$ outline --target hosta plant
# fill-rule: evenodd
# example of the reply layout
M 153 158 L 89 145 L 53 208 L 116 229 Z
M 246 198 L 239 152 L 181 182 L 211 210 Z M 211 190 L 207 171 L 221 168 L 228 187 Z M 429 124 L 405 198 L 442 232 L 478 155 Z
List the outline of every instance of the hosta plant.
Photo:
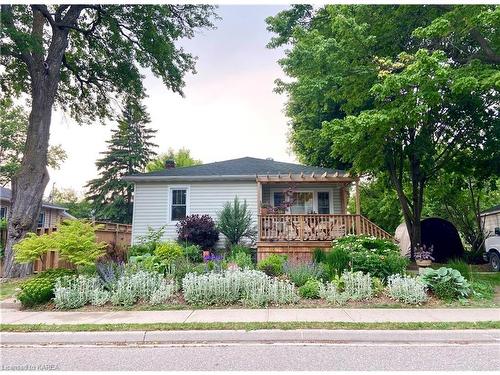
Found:
M 470 285 L 464 277 L 457 270 L 444 267 L 442 267 L 436 270 L 428 268 L 422 276 L 422 280 L 433 292 L 438 298 L 445 300 L 450 300 L 464 298 L 468 297 L 471 291 Z
M 420 277 L 413 277 L 396 274 L 397 275 L 392 275 L 388 278 L 387 289 L 388 294 L 391 298 L 406 304 L 420 304 L 425 302 L 428 300 L 427 289 L 426 285 L 422 281 Z

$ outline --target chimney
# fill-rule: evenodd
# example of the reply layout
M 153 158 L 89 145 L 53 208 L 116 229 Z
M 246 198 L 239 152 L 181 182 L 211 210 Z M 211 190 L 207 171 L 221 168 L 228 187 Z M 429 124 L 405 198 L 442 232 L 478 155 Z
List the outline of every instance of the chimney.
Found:
M 167 159 L 165 162 L 165 169 L 171 169 L 175 168 L 175 160 L 171 159 Z

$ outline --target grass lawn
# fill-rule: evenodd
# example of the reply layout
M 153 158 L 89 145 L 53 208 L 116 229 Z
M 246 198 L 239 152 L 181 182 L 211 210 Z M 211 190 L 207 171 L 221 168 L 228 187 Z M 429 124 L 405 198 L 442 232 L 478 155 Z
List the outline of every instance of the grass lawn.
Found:
M 0 324 L 0 332 L 70 332 L 93 331 L 161 331 L 184 330 L 252 330 L 271 329 L 292 330 L 296 329 L 361 330 L 394 330 L 398 329 L 411 330 L 440 330 L 463 329 L 500 329 L 500 321 L 486 321 L 484 322 L 438 322 L 434 323 L 430 322 L 420 323 L 361 323 L 339 322 L 255 322 L 247 323 L 243 322 L 225 323 L 161 323 L 113 324 L 62 324 L 58 325 L 40 324 Z
M 490 272 L 486 273 L 473 273 L 471 278 L 475 281 L 484 281 L 492 283 L 496 287 L 500 286 L 500 272 Z
M 4 282 L 0 283 L 0 300 L 3 300 L 7 298 L 12 297 L 16 294 L 16 289 L 20 287 L 20 285 L 27 279 L 25 278 L 21 279 L 16 279 L 8 280 Z

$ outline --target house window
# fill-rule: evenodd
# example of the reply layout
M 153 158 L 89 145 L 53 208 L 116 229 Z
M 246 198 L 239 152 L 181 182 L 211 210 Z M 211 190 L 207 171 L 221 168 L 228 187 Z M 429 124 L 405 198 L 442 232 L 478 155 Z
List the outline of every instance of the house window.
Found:
M 187 189 L 171 189 L 171 221 L 177 221 L 181 220 L 185 218 L 187 213 L 187 199 L 186 201 L 187 193 Z
M 330 214 L 330 196 L 329 192 L 318 192 L 318 213 L 321 214 Z
M 291 214 L 307 214 L 313 212 L 313 192 L 293 192 L 293 202 L 291 208 Z
M 38 224 L 36 225 L 40 228 L 44 227 L 45 219 L 45 213 L 43 212 L 41 212 L 38 219 Z
M 274 203 L 274 207 L 278 207 L 282 205 L 285 201 L 285 196 L 284 192 L 274 192 L 273 195 Z
M 6 219 L 7 217 L 7 207 L 0 207 L 0 219 Z

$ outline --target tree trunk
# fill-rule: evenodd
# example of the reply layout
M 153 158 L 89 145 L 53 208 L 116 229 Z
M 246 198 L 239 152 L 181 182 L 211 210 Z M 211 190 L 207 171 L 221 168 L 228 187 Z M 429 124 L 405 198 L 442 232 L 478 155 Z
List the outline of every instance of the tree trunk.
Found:
M 11 208 L 8 223 L 8 232 L 5 253 L 4 277 L 22 277 L 30 273 L 32 268 L 30 264 L 21 265 L 14 262 L 13 245 L 20 241 L 29 232 L 35 231 L 41 207 L 43 194 L 49 179 L 47 168 L 47 155 L 51 117 L 51 111 L 54 100 L 54 96 L 47 91 L 46 79 L 42 78 L 39 82 L 33 82 L 32 99 L 32 109 L 29 119 L 29 125 L 22 163 L 19 171 L 11 180 L 12 190 Z

